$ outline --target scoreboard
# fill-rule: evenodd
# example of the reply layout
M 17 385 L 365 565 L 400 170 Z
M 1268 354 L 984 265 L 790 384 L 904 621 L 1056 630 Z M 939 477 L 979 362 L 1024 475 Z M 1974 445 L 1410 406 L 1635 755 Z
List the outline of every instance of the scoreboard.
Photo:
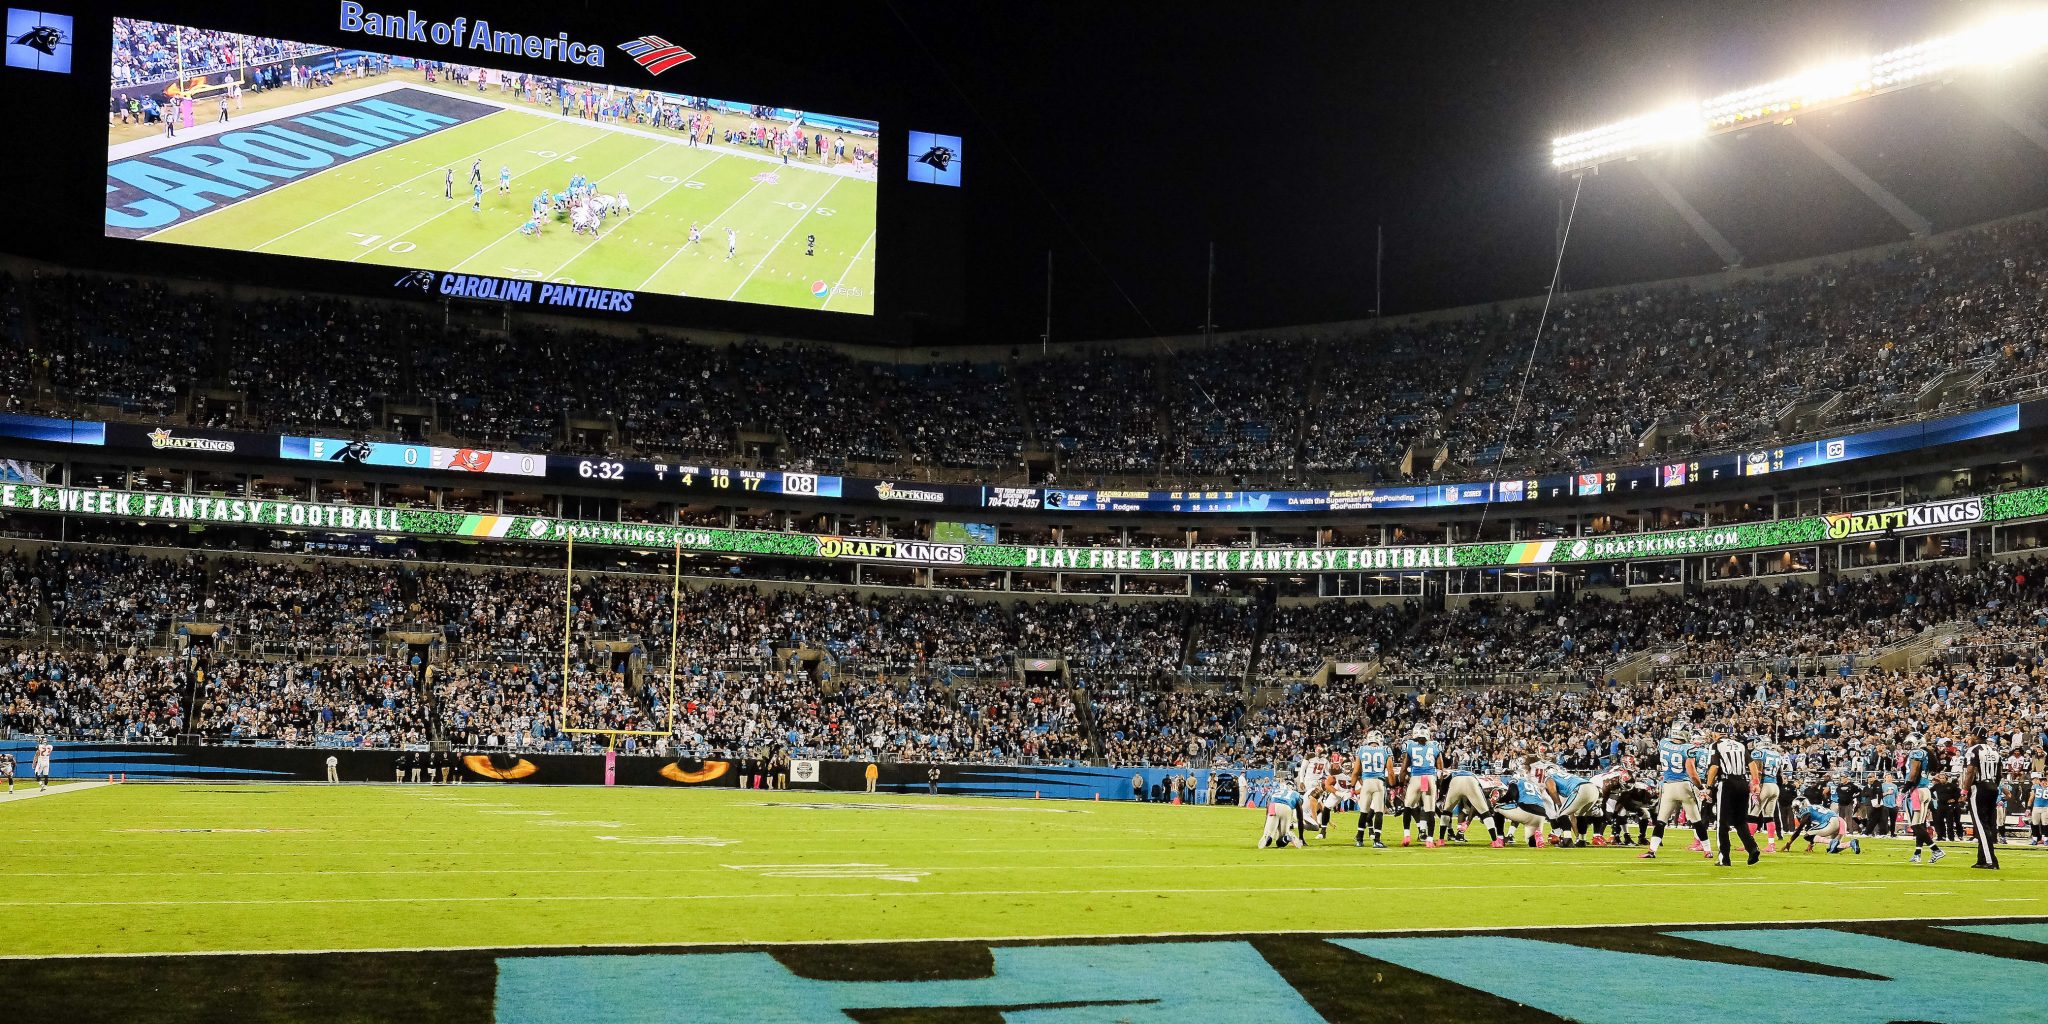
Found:
M 965 190 L 933 188 L 912 142 L 967 120 L 968 110 L 941 90 L 907 90 L 873 68 L 914 68 L 931 59 L 895 24 L 853 4 L 797 0 L 778 5 L 774 27 L 634 5 L 542 7 L 449 1 L 391 6 L 360 0 L 254 5 L 155 0 L 119 6 L 95 0 L 37 17 L 19 36 L 53 37 L 51 52 L 16 62 L 13 41 L 0 81 L 38 119 L 33 139 L 38 202 L 21 204 L 0 248 L 75 266 L 432 302 L 855 342 L 938 341 L 965 329 Z
M 319 476 L 349 466 L 435 475 L 442 484 L 514 489 L 550 488 L 612 490 L 674 500 L 742 503 L 754 497 L 780 497 L 937 511 L 1263 515 L 1465 507 L 1684 493 L 1694 488 L 1819 469 L 1882 456 L 1936 451 L 1957 444 L 2048 426 L 2048 400 L 2033 401 L 1763 450 L 1726 452 L 1675 462 L 1493 481 L 1315 490 L 1114 490 L 891 480 L 802 471 L 723 466 L 700 461 L 619 459 L 329 437 L 287 435 L 0 414 L 0 441 L 14 441 L 82 458 L 95 451 L 108 460 L 139 466 L 164 456 L 263 464 Z

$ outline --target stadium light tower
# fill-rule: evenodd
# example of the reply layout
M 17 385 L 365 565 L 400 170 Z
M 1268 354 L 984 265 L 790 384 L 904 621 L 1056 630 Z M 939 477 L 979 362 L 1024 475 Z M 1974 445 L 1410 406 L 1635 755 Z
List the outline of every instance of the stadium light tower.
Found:
M 1653 112 L 1553 139 L 1551 161 L 1559 172 L 1581 173 L 1612 161 L 1630 159 L 1710 136 L 1766 123 L 1783 123 L 1803 112 L 1839 105 L 1944 79 L 1964 70 L 2004 67 L 2039 56 L 2048 49 L 2048 8 L 2037 8 L 1988 20 L 1961 31 L 1862 58 L 1828 64 L 1769 82 L 1698 101 L 1683 101 Z

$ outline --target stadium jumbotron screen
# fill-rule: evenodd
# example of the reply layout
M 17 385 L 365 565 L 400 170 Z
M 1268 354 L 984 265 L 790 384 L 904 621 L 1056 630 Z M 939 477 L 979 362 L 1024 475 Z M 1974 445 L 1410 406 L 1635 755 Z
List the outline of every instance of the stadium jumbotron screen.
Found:
M 105 229 L 107 236 L 487 277 L 865 314 L 873 314 L 879 123 L 772 106 L 632 89 L 129 19 L 115 19 L 110 101 L 121 112 L 110 129 Z

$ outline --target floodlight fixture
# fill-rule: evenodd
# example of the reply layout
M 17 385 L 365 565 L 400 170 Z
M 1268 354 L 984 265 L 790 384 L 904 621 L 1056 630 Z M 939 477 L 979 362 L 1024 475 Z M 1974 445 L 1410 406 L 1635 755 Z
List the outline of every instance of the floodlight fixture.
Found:
M 1552 164 L 1559 171 L 1577 172 L 1608 162 L 1661 151 L 1707 136 L 1765 123 L 1784 122 L 1805 111 L 1832 106 L 1941 79 L 1965 70 L 2005 68 L 2048 52 L 2048 7 L 2001 16 L 1952 34 L 1869 56 L 1824 64 L 1790 76 L 1702 100 L 1678 102 L 1659 111 L 1553 139 Z

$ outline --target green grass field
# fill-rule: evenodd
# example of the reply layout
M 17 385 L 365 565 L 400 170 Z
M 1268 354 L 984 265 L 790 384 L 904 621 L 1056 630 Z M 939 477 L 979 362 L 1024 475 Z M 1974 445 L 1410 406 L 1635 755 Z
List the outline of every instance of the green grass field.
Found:
M 1940 865 L 1910 866 L 1900 841 L 1866 842 L 1863 856 L 1781 853 L 1752 869 L 1716 869 L 1678 850 L 1650 863 L 1623 849 L 1355 849 L 1343 835 L 1302 850 L 1254 850 L 1259 812 L 1237 808 L 695 789 L 588 789 L 523 786 L 302 786 L 231 784 L 105 785 L 0 805 L 0 982 L 19 1011 L 65 1020 L 518 1021 L 847 1021 L 864 1024 L 1270 1021 L 1578 1021 L 2033 1020 L 2037 1005 L 2003 990 L 2048 981 L 2048 925 L 2033 923 L 2048 897 L 2048 854 L 2008 846 L 2002 874 L 1971 871 L 1966 847 Z M 1583 958 L 1590 966 L 1517 973 L 1498 972 L 1499 942 L 1514 956 Z M 1613 985 L 1556 986 L 1544 971 L 1613 976 Z M 1836 1016 L 1811 1000 L 1840 1001 Z
M 2048 900 L 2048 855 L 2010 847 L 2004 873 L 1970 872 L 1967 847 L 1940 865 L 1912 867 L 1898 842 L 1867 842 L 1865 855 L 1778 854 L 1754 869 L 1717 869 L 1680 850 L 1646 863 L 1627 850 L 1358 849 L 1337 835 L 1304 851 L 1255 851 L 1257 811 L 1112 803 L 621 789 L 130 784 L 5 805 L 4 915 L 32 926 L 0 929 L 0 953 L 19 954 L 983 938 L 1290 931 L 1363 931 L 1524 926 L 1993 916 L 2037 913 Z
M 536 110 L 500 110 L 307 177 L 146 236 L 152 241 L 837 311 L 872 313 L 877 187 L 873 181 L 757 159 L 737 151 L 689 147 L 679 138 L 648 138 Z M 575 173 L 594 179 L 607 194 L 626 192 L 634 212 L 606 219 L 596 240 L 550 218 L 538 237 L 518 233 L 538 190 L 561 191 Z M 470 209 L 468 167 L 481 158 L 486 180 L 482 212 Z M 496 176 L 501 165 L 512 170 L 512 190 L 501 197 Z M 738 232 L 738 258 L 727 260 L 725 228 Z M 444 197 L 444 172 L 456 168 L 455 199 Z M 704 228 L 700 245 L 686 244 L 693 222 Z M 806 256 L 805 237 L 816 234 L 816 249 Z

